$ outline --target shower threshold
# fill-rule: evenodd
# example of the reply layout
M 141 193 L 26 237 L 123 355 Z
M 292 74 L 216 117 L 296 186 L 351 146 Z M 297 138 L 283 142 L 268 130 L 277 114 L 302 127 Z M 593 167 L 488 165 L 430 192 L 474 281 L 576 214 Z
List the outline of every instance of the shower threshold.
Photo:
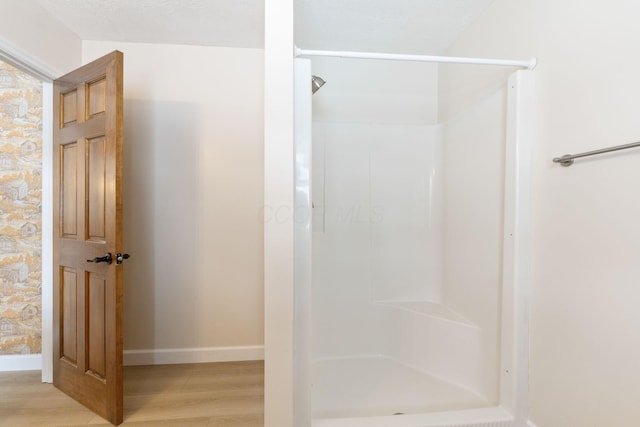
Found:
M 313 363 L 313 416 L 314 420 L 357 417 L 376 417 L 396 415 L 402 417 L 412 414 L 419 414 L 477 408 L 487 408 L 493 405 L 485 399 L 472 391 L 419 371 L 387 357 L 366 356 L 362 357 L 318 360 Z

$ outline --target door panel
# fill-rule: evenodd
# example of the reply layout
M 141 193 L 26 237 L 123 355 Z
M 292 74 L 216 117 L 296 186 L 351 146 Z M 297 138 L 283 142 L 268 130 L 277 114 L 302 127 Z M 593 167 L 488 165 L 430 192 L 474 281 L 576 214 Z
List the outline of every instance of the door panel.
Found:
M 60 152 L 60 157 L 61 171 L 60 176 L 62 188 L 60 194 L 62 210 L 60 214 L 62 219 L 62 237 L 75 239 L 77 232 L 77 205 L 78 193 L 77 189 L 78 165 L 78 144 L 75 142 L 62 145 Z
M 68 124 L 72 124 L 76 122 L 77 112 L 77 90 L 74 89 L 62 95 L 61 120 L 61 128 Z
M 60 339 L 62 351 L 60 356 L 70 363 L 75 365 L 77 358 L 77 302 L 77 279 L 75 269 L 61 267 L 61 282 L 60 284 L 62 296 L 61 319 L 62 326 Z
M 120 424 L 123 418 L 122 376 L 122 265 L 114 263 L 116 254 L 122 252 L 122 83 L 123 57 L 121 52 L 114 52 L 60 78 L 54 82 L 54 212 L 54 273 L 54 325 L 54 385 L 115 425 Z M 113 257 L 113 263 L 86 262 L 108 253 Z
M 105 242 L 106 237 L 105 228 L 105 193 L 106 171 L 106 140 L 104 136 L 99 137 L 88 140 L 88 153 L 87 157 L 88 169 L 87 182 L 88 208 L 87 213 L 88 235 L 88 239 L 92 241 L 101 243 Z
M 101 275 L 89 272 L 86 272 L 87 279 L 86 284 L 87 306 L 86 310 L 88 314 L 87 343 L 87 364 L 88 372 L 101 380 L 106 380 L 105 351 L 105 312 L 106 290 L 106 279 Z
M 106 78 L 100 78 L 99 80 L 92 82 L 88 84 L 88 94 L 87 92 L 88 100 L 88 112 L 89 116 L 94 116 L 105 111 L 106 107 Z

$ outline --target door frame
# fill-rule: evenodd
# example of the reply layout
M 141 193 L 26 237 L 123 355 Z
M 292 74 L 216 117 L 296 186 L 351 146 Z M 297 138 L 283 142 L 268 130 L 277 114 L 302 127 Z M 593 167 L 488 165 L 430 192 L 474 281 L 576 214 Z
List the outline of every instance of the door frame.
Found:
M 41 320 L 41 335 L 42 341 L 40 358 L 34 358 L 30 360 L 28 365 L 18 366 L 15 370 L 30 369 L 42 369 L 42 382 L 52 383 L 53 379 L 53 310 L 53 274 L 52 270 L 53 254 L 53 173 L 52 169 L 53 163 L 53 80 L 62 73 L 4 39 L 0 38 L 0 60 L 8 63 L 42 82 L 42 180 L 42 228 L 41 232 L 42 246 L 42 278 L 41 299 L 42 303 Z

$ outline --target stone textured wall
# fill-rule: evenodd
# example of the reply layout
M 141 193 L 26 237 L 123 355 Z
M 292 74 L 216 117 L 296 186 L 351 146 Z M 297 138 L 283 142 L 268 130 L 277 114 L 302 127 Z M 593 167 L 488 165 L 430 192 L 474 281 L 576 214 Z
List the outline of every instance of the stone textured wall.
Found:
M 8 64 L 0 62 L 0 354 L 32 354 L 41 352 L 41 210 L 42 188 L 42 83 Z

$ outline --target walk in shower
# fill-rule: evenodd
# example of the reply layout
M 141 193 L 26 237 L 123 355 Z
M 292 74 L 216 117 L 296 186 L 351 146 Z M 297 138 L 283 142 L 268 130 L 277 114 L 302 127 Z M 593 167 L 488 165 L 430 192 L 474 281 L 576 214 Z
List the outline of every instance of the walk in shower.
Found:
M 526 415 L 527 339 L 526 291 L 528 282 L 529 156 L 531 112 L 531 74 L 525 62 L 491 64 L 513 66 L 501 81 L 492 81 L 470 95 L 455 85 L 455 67 L 479 67 L 475 65 L 440 65 L 436 57 L 385 57 L 297 50 L 296 69 L 296 372 L 296 426 L 426 426 L 521 427 Z M 312 74 L 327 81 L 312 98 Z M 347 59 L 321 57 L 352 55 Z

